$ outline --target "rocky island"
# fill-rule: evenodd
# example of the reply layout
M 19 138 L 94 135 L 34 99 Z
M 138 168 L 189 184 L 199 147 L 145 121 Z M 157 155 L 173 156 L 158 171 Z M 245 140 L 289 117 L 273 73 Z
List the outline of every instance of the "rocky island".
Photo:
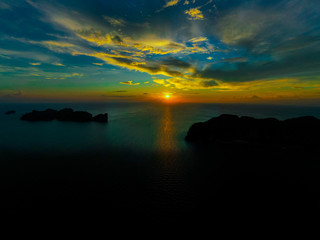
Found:
M 11 115 L 16 113 L 16 111 L 14 110 L 10 110 L 5 113 L 7 115 Z
M 194 123 L 190 128 L 185 139 L 190 142 L 200 142 L 204 143 L 213 142 L 226 142 L 243 143 L 264 144 L 287 145 L 297 145 L 301 146 L 308 145 L 320 145 L 320 120 L 311 116 L 307 116 L 289 119 L 283 121 L 273 118 L 260 119 L 244 116 L 240 117 L 235 115 L 224 114 L 218 117 L 215 117 L 205 122 Z
M 97 116 L 92 116 L 92 114 L 84 111 L 74 111 L 73 109 L 69 108 L 64 108 L 66 109 L 59 110 L 59 111 L 51 109 L 47 109 L 43 111 L 40 111 L 34 110 L 31 112 L 24 114 L 20 119 L 22 120 L 35 122 L 36 121 L 51 121 L 57 119 L 55 120 L 62 121 L 83 122 L 94 122 L 107 123 L 108 121 L 108 115 L 107 113 L 101 114 L 95 115 Z

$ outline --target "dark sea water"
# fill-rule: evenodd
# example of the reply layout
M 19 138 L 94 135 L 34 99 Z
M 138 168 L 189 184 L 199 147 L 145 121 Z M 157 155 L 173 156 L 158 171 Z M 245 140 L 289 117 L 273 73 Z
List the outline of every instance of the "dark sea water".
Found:
M 306 209 L 319 207 L 319 180 L 317 156 L 313 153 L 280 151 L 271 149 L 250 149 L 246 147 L 222 146 L 196 146 L 186 142 L 184 138 L 189 128 L 193 123 L 206 120 L 226 113 L 259 118 L 273 117 L 281 119 L 310 115 L 320 118 L 320 107 L 213 104 L 189 104 L 171 105 L 139 103 L 65 103 L 47 104 L 0 104 L 0 116 L 1 190 L 3 194 L 1 207 L 12 214 L 18 214 L 22 212 L 43 214 L 49 216 L 62 212 L 67 216 L 75 216 L 107 213 L 114 218 L 124 219 L 121 216 L 134 221 L 139 218 L 148 219 L 185 219 L 189 216 L 225 216 L 241 211 L 265 213 L 274 209 L 282 209 L 286 215 L 294 207 L 302 212 Z M 52 121 L 48 122 L 28 122 L 19 120 L 21 115 L 34 109 L 43 110 L 47 108 L 61 109 L 66 107 L 87 111 L 93 114 L 109 112 L 109 123 L 79 123 Z M 17 114 L 9 115 L 3 114 L 9 110 L 16 110 Z
M 103 151 L 107 152 L 112 149 L 144 151 L 179 152 L 188 150 L 188 144 L 183 140 L 191 124 L 201 121 L 205 121 L 224 113 L 235 114 L 241 116 L 252 116 L 258 118 L 274 117 L 282 120 L 295 117 L 310 115 L 320 118 L 320 107 L 306 107 L 255 105 L 232 105 L 196 104 L 167 105 L 138 103 L 109 103 L 57 104 L 47 103 L 45 104 L 0 104 L 0 128 L 1 134 L 0 145 L 2 149 L 9 149 L 35 153 L 51 151 L 58 152 L 79 153 L 79 151 Z M 94 114 L 109 112 L 109 124 L 89 123 L 70 123 L 56 121 L 32 123 L 18 120 L 22 114 L 34 110 L 45 110 L 46 108 L 61 109 L 69 106 L 75 110 L 87 111 Z M 9 108 L 18 111 L 13 115 L 3 115 Z

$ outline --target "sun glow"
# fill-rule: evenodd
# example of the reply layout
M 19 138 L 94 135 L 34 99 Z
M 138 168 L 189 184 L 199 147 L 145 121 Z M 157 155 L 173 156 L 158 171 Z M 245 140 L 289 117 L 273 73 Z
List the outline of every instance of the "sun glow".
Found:
M 165 98 L 169 99 L 171 97 L 169 96 L 171 95 L 167 94 L 166 93 Z

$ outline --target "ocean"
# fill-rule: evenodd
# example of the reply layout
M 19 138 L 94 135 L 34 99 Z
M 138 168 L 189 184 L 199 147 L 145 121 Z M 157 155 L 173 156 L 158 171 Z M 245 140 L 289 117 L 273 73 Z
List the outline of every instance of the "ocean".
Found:
M 46 152 L 50 151 L 59 152 L 78 153 L 82 151 L 107 151 L 111 149 L 146 151 L 188 151 L 188 144 L 183 140 L 190 126 L 194 123 L 208 120 L 225 113 L 260 118 L 274 117 L 282 120 L 284 119 L 302 116 L 310 116 L 320 117 L 320 107 L 271 106 L 267 105 L 203 104 L 186 104 L 172 105 L 140 103 L 84 103 L 80 104 L 62 103 L 57 104 L 48 103 L 44 104 L 0 104 L 0 130 L 1 134 L 0 143 L 1 149 L 9 149 L 27 152 Z M 44 110 L 48 108 L 56 109 L 69 108 L 90 112 L 94 115 L 107 112 L 109 116 L 109 124 L 89 123 L 75 123 L 54 121 L 50 122 L 28 122 L 19 120 L 22 114 L 35 110 Z M 18 112 L 13 115 L 5 115 L 4 113 L 12 108 Z
M 274 117 L 282 120 L 295 117 L 311 115 L 320 118 L 320 107 L 254 105 L 246 104 L 173 104 L 138 103 L 46 103 L 26 104 L 0 104 L 0 119 L 1 189 L 3 193 L 1 207 L 9 213 L 28 212 L 50 215 L 62 212 L 74 216 L 90 215 L 97 212 L 107 212 L 115 219 L 125 215 L 127 219 L 145 218 L 168 219 L 173 220 L 196 214 L 198 216 L 205 211 L 221 216 L 230 211 L 242 211 L 244 206 L 258 208 L 267 202 L 272 203 L 269 208 L 263 207 L 264 211 L 268 211 L 276 206 L 289 210 L 297 201 L 287 204 L 288 199 L 294 199 L 293 194 L 303 193 L 307 200 L 314 199 L 317 206 L 319 198 L 310 195 L 310 189 L 318 194 L 318 167 L 298 163 L 298 158 L 290 162 L 291 154 L 284 152 L 220 146 L 211 146 L 205 150 L 183 140 L 189 128 L 193 123 L 207 120 L 225 113 L 260 118 Z M 48 108 L 56 109 L 69 108 L 90 112 L 94 115 L 108 112 L 110 121 L 106 124 L 92 122 L 88 123 L 61 122 L 57 121 L 43 122 L 28 122 L 19 120 L 22 114 L 35 110 L 44 110 Z M 5 115 L 7 110 L 15 110 L 17 114 Z M 274 201 L 275 195 L 284 200 Z M 315 154 L 307 156 L 316 159 Z

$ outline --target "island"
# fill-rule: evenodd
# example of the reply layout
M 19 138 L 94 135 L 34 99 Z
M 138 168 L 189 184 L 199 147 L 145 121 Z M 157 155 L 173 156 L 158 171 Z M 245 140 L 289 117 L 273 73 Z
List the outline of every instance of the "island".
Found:
M 11 111 L 7 111 L 5 114 L 7 115 L 11 115 L 16 113 L 16 111 L 14 110 L 9 110 Z
M 38 121 L 49 121 L 56 120 L 61 121 L 82 122 L 94 122 L 107 123 L 108 121 L 108 113 L 101 114 L 95 115 L 97 116 L 92 116 L 92 114 L 85 111 L 74 111 L 74 110 L 70 108 L 66 108 L 58 111 L 59 110 L 48 109 L 41 111 L 34 110 L 31 112 L 24 114 L 20 119 L 25 121 L 29 121 L 33 122 Z
M 189 130 L 185 139 L 189 142 L 200 142 L 204 143 L 221 142 L 246 143 L 261 144 L 288 145 L 297 145 L 301 146 L 312 145 L 320 145 L 320 120 L 311 116 L 306 116 L 289 119 L 281 121 L 277 119 L 273 118 L 258 119 L 246 116 L 239 116 L 227 114 L 224 114 L 217 117 L 215 117 L 205 122 L 199 122 L 192 125 Z

